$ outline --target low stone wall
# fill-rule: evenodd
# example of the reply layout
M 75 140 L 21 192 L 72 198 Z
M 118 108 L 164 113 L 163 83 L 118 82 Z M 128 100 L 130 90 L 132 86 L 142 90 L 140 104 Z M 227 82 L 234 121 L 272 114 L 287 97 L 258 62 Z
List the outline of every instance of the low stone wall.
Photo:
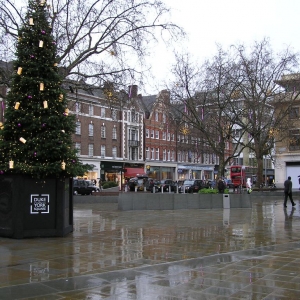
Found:
M 189 194 L 159 193 L 155 194 L 147 193 L 120 193 L 118 200 L 118 209 L 123 211 L 132 210 L 166 210 L 189 209 L 212 209 L 235 208 L 252 208 L 251 195 L 247 194 L 223 194 L 225 195 L 218 194 Z

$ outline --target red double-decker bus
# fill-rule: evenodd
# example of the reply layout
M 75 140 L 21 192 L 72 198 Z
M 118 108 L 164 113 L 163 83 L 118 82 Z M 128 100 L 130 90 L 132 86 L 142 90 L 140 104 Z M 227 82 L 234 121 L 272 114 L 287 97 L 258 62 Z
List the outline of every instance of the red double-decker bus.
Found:
M 234 166 L 230 166 L 230 176 L 232 183 L 235 187 L 235 188 L 240 187 L 246 187 L 246 184 L 247 178 L 251 178 L 251 182 L 253 183 L 253 176 L 256 176 L 253 174 L 256 174 L 256 170 L 257 169 L 246 166 L 240 165 L 232 165 Z

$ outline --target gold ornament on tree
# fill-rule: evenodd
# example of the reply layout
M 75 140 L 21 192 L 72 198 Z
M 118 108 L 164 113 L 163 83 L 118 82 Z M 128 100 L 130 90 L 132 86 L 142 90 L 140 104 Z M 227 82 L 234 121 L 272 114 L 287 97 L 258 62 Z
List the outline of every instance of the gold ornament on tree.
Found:
M 33 26 L 34 24 L 33 18 L 30 18 L 29 21 L 29 25 Z
M 12 169 L 14 168 L 14 161 L 10 160 L 9 163 L 9 168 Z
M 22 74 L 22 67 L 18 67 L 17 74 L 20 75 Z
M 41 39 L 39 42 L 39 47 L 42 48 L 43 46 L 43 41 Z
M 46 100 L 44 102 L 43 100 L 43 105 L 45 109 L 48 108 L 48 104 Z
M 16 102 L 15 105 L 15 107 L 14 107 L 17 111 L 19 109 L 20 103 L 21 102 Z
M 40 6 L 44 6 L 46 2 L 45 0 L 41 0 L 40 2 Z
M 23 143 L 24 143 L 25 145 L 26 141 L 22 136 L 19 140 Z
M 69 116 L 68 115 L 69 113 L 69 109 L 67 107 L 65 110 L 65 115 Z
M 2 122 L 0 122 L 0 129 L 2 130 L 4 127 Z
M 59 99 L 60 103 L 63 99 L 63 94 L 60 94 Z
M 44 91 L 44 83 L 41 82 L 40 85 L 40 91 Z
M 65 170 L 66 163 L 63 161 L 62 160 L 61 166 L 62 170 Z

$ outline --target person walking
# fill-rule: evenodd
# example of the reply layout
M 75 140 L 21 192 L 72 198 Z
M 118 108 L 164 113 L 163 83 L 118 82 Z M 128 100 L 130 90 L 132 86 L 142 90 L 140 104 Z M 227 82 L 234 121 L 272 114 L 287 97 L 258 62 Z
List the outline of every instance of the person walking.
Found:
M 287 207 L 287 199 L 289 198 L 292 204 L 292 206 L 295 206 L 296 205 L 293 200 L 292 193 L 292 183 L 291 178 L 289 175 L 288 178 L 284 183 L 284 195 L 285 193 L 284 202 L 284 207 Z
M 225 183 L 224 182 L 220 177 L 218 183 L 218 188 L 219 194 L 223 194 L 225 189 Z
M 247 190 L 247 192 L 249 195 L 252 191 L 252 186 L 251 179 L 249 178 L 247 178 L 246 186 Z

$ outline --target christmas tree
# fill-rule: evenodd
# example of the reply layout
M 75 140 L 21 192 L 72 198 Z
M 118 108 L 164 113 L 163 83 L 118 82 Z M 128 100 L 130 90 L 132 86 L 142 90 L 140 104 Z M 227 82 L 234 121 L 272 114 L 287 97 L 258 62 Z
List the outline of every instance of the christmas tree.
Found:
M 0 124 L 0 174 L 9 174 L 14 173 L 25 174 L 38 178 L 43 178 L 51 176 L 62 177 L 60 176 L 72 177 L 83 174 L 89 167 L 79 162 L 73 145 L 71 136 L 75 129 L 75 121 L 74 116 L 69 114 L 65 92 L 62 87 L 62 80 L 58 73 L 58 65 L 56 61 L 56 46 L 48 20 L 48 8 L 44 0 L 29 0 L 25 23 L 21 28 L 18 34 L 18 42 L 11 89 L 7 97 L 4 124 Z

